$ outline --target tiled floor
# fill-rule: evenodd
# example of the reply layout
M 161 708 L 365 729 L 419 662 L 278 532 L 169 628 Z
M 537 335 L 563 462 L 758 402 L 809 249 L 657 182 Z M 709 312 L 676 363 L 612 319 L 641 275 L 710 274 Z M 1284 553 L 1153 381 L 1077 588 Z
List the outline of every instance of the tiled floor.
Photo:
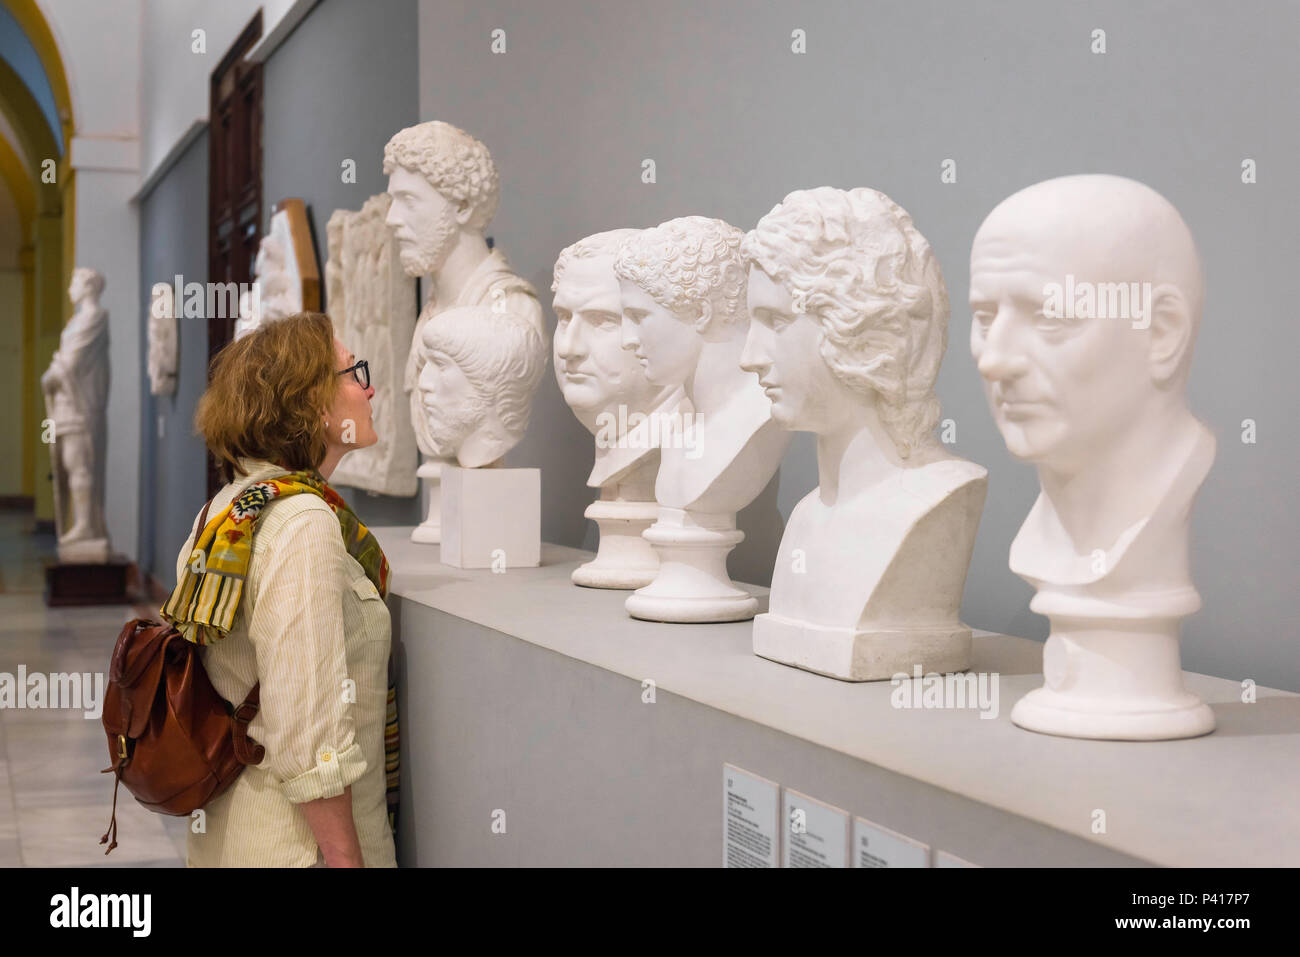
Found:
M 27 866 L 183 866 L 188 819 L 158 815 L 139 806 L 124 788 L 117 795 L 118 847 L 107 857 L 98 841 L 108 825 L 112 804 L 112 777 L 99 772 L 109 764 L 106 738 L 97 715 L 87 718 L 83 710 L 0 708 L 0 867 Z M 21 665 L 28 674 L 60 672 L 104 673 L 121 624 L 138 615 L 156 616 L 156 609 L 104 606 L 77 608 L 47 608 L 43 602 L 44 562 L 54 557 L 54 536 L 33 534 L 31 513 L 0 511 L 0 672 L 16 676 Z

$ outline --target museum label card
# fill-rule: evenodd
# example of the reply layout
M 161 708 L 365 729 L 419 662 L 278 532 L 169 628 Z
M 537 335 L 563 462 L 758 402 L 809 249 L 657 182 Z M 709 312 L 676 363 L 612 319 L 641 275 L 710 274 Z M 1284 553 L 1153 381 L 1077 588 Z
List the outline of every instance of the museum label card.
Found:
M 779 785 L 729 764 L 723 764 L 724 801 L 723 814 L 723 866 L 739 868 L 773 868 L 778 866 L 779 826 Z
M 854 820 L 853 866 L 869 868 L 929 868 L 929 846 L 857 816 Z
M 939 868 L 973 868 L 979 866 L 946 851 L 938 850 L 935 855 L 935 860 L 934 867 Z
M 784 867 L 847 867 L 849 862 L 849 813 L 788 788 L 784 792 L 783 815 L 784 833 L 782 862 Z

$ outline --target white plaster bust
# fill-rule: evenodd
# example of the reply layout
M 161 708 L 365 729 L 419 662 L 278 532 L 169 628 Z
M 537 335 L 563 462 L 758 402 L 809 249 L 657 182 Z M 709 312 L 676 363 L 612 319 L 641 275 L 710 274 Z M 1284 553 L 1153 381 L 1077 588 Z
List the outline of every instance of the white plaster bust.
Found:
M 152 287 L 148 320 L 148 350 L 147 363 L 152 395 L 173 395 L 176 389 L 178 358 L 178 332 L 173 287 L 170 283 L 159 282 Z
M 420 336 L 422 367 L 417 390 L 423 408 L 426 434 L 435 455 L 467 469 L 500 464 L 506 452 L 522 438 L 528 423 L 532 400 L 546 366 L 545 344 L 532 326 L 483 306 L 463 306 L 444 311 L 425 324 Z
M 949 301 L 939 262 L 907 213 L 884 194 L 864 187 L 848 191 L 824 187 L 790 194 L 749 232 L 740 251 L 749 265 L 747 299 L 751 319 L 741 366 L 756 375 L 771 402 L 773 419 L 784 428 L 816 433 L 819 485 L 795 506 L 785 530 L 774 570 L 769 612 L 755 619 L 754 651 L 768 658 L 847 680 L 888 679 L 899 673 L 961 670 L 969 666 L 971 632 L 957 617 L 987 487 L 986 469 L 948 453 L 933 433 L 941 411 L 934 385 L 946 347 Z
M 68 292 L 75 310 L 61 332 L 59 346 L 41 380 L 48 416 L 53 420 L 55 441 L 51 451 L 60 561 L 107 561 L 109 545 L 104 515 L 106 415 L 110 377 L 108 313 L 98 303 L 106 283 L 103 275 L 91 268 L 76 268 L 73 272 Z
M 272 216 L 269 232 L 260 240 L 254 263 L 255 284 L 251 295 L 247 291 L 241 294 L 239 303 L 240 315 L 234 330 L 235 339 L 250 333 L 264 322 L 281 319 L 302 311 L 302 289 L 296 259 L 292 254 L 292 236 L 287 212 L 282 210 Z
M 1215 438 L 1187 409 L 1185 389 L 1204 296 L 1200 259 L 1188 226 L 1168 200 L 1141 183 L 1111 175 L 1079 175 L 1041 182 L 1009 197 L 991 212 L 976 234 L 971 254 L 971 345 L 999 429 L 1012 455 L 1037 466 L 1042 492 L 1011 547 L 1010 568 L 1038 589 L 1030 608 L 1051 618 L 1052 631 L 1043 651 L 1046 685 L 1017 702 L 1011 720 L 1031 730 L 1082 737 L 1153 739 L 1204 734 L 1215 727 L 1211 710 L 1183 688 L 1178 641 L 1178 621 L 1201 605 L 1188 570 L 1188 526 L 1193 500 L 1215 457 Z
M 514 273 L 502 252 L 490 246 L 484 233 L 499 204 L 499 176 L 487 147 L 468 133 L 442 121 L 430 121 L 398 131 L 385 146 L 383 167 L 391 203 L 385 220 L 396 238 L 402 268 L 408 276 L 425 276 L 426 297 L 415 326 L 402 385 L 409 398 L 411 421 L 419 450 L 427 459 L 416 472 L 425 480 L 429 508 L 427 520 L 413 531 L 412 540 L 428 543 L 440 542 L 439 510 L 441 465 L 449 458 L 439 453 L 417 384 L 422 376 L 426 353 L 418 346 L 424 326 L 442 311 L 468 307 L 490 307 L 493 313 L 532 327 L 546 352 L 547 333 L 540 302 L 532 285 Z M 514 357 L 514 362 L 529 366 L 531 358 L 522 354 Z M 516 339 L 518 347 L 532 349 L 532 340 Z
M 640 536 L 657 515 L 653 487 L 659 464 L 659 451 L 643 424 L 672 393 L 671 387 L 651 384 L 635 355 L 622 347 L 622 294 L 612 265 L 620 244 L 635 233 L 635 229 L 616 229 L 591 235 L 562 250 L 554 268 L 553 307 L 558 321 L 552 344 L 555 372 L 563 397 L 581 423 L 595 436 L 595 463 L 586 484 L 600 490 L 599 497 L 584 513 L 597 523 L 600 535 L 596 559 L 579 567 L 572 576 L 575 583 L 589 587 L 634 588 L 649 584 L 659 566 L 652 547 Z
M 755 376 L 738 366 L 748 323 L 745 302 L 746 271 L 738 251 L 744 232 L 720 220 L 689 215 L 634 234 L 621 245 L 613 268 L 619 278 L 623 310 L 623 345 L 639 359 L 650 382 L 674 390 L 660 411 L 661 463 L 655 486 L 660 518 L 645 534 L 660 552 L 661 568 L 656 580 L 630 597 L 626 608 L 635 617 L 669 621 L 724 621 L 749 619 L 757 611 L 757 601 L 733 584 L 726 572 L 726 555 L 744 536 L 735 526 L 735 514 L 759 494 L 774 475 L 790 436 L 771 420 L 770 406 Z

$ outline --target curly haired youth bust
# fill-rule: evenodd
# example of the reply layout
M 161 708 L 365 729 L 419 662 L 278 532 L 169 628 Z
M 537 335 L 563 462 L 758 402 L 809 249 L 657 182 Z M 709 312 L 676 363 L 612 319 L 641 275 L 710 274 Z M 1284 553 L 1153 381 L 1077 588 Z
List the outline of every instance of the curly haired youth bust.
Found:
M 623 346 L 634 351 L 650 382 L 680 391 L 681 403 L 667 403 L 691 416 L 689 441 L 679 441 L 672 427 L 660 428 L 661 463 L 654 488 L 660 516 L 644 537 L 675 560 L 661 567 L 655 581 L 633 594 L 624 606 L 634 617 L 665 621 L 746 620 L 758 607 L 754 598 L 731 582 L 726 572 L 726 554 L 745 537 L 735 527 L 736 513 L 754 500 L 774 475 L 790 437 L 772 421 L 770 408 L 754 376 L 739 366 L 747 328 L 745 268 L 739 252 L 744 232 L 720 220 L 688 215 L 636 233 L 621 246 L 613 268 L 619 279 L 623 314 Z M 691 558 L 682 560 L 680 544 L 689 537 Z M 676 571 L 693 562 L 690 575 Z

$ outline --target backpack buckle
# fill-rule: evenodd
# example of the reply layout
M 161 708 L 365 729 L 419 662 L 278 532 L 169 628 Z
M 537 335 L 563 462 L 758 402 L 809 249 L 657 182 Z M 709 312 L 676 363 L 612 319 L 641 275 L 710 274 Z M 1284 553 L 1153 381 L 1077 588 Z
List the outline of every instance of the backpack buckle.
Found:
M 122 734 L 118 734 L 118 755 L 121 760 L 121 764 L 125 764 L 129 759 L 129 755 L 127 749 L 127 738 Z

